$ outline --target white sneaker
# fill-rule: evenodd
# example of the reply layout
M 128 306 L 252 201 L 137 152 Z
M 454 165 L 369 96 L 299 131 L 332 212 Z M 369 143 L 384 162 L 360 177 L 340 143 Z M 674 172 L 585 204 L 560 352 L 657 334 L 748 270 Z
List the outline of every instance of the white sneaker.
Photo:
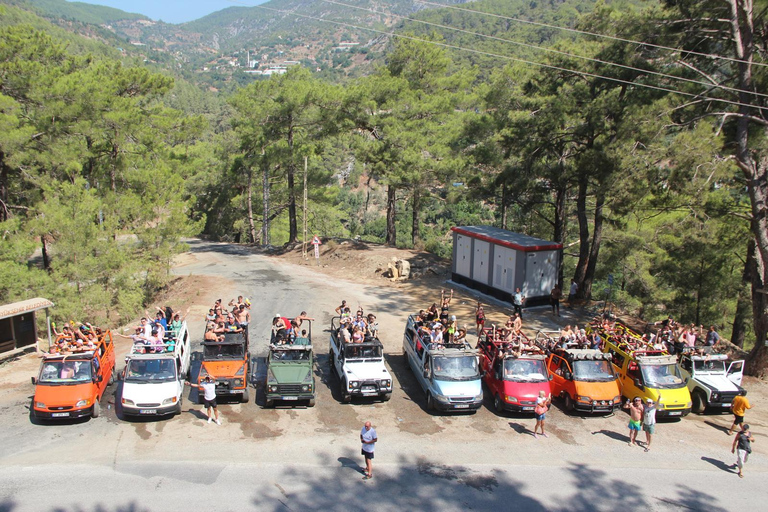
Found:
M 207 421 L 207 423 L 211 423 L 212 422 L 212 418 L 210 416 Z
M 219 419 L 216 419 L 215 422 L 217 425 L 221 425 L 221 423 Z

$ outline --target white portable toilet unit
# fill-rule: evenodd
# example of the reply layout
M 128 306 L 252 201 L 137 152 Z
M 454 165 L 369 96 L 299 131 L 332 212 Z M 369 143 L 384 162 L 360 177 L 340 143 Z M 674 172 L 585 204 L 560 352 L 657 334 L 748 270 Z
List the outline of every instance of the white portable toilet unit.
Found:
M 453 227 L 453 248 L 452 277 L 453 281 L 506 301 L 511 301 L 511 296 L 518 287 L 526 298 L 526 306 L 548 303 L 550 292 L 557 282 L 559 267 L 562 255 L 562 244 L 551 242 L 502 229 L 488 226 Z

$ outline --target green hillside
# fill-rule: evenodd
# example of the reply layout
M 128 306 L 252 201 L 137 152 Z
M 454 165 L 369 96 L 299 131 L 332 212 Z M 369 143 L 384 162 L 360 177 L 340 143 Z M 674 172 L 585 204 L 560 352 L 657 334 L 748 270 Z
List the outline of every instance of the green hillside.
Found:
M 5 3 L 20 4 L 30 4 L 42 15 L 46 17 L 59 18 L 98 25 L 103 24 L 107 24 L 123 20 L 129 20 L 150 19 L 145 16 L 135 13 L 130 13 L 114 8 L 78 2 L 68 2 L 64 0 L 13 0 Z

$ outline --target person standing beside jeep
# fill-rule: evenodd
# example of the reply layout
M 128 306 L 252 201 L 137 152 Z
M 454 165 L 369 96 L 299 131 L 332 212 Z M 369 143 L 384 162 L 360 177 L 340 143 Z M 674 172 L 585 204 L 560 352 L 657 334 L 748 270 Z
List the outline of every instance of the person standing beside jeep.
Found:
M 360 438 L 362 445 L 362 449 L 361 454 L 365 457 L 366 468 L 364 471 L 364 479 L 367 480 L 372 478 L 372 461 L 374 457 L 375 444 L 378 440 L 376 431 L 372 428 L 371 421 L 367 421 L 361 431 Z
M 215 420 L 216 425 L 221 425 L 217 408 L 216 397 L 216 384 L 212 380 L 210 376 L 206 376 L 201 384 L 192 384 L 186 380 L 184 384 L 195 387 L 204 393 L 204 405 L 207 410 L 208 418 L 208 424 Z

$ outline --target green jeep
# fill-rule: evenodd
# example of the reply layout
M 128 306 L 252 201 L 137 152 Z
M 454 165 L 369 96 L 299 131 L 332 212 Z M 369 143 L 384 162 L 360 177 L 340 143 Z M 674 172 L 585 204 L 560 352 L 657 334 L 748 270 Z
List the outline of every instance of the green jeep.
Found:
M 313 407 L 315 403 L 316 390 L 313 370 L 314 358 L 311 342 L 311 322 L 307 336 L 284 340 L 278 339 L 273 335 L 271 340 L 267 362 L 266 407 L 273 407 L 276 401 L 294 402 L 305 401 L 309 407 Z

